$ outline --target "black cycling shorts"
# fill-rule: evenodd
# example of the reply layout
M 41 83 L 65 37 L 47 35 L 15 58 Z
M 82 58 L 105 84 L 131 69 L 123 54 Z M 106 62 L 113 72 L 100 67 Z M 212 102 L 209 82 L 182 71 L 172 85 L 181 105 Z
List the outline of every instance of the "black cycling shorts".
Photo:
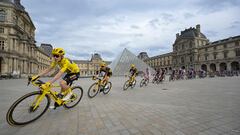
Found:
M 64 80 L 68 83 L 66 84 L 71 86 L 73 82 L 73 81 L 78 80 L 79 76 L 80 78 L 80 73 L 70 73 L 66 74 L 63 78 L 63 80 Z
M 107 76 L 111 77 L 112 76 L 112 72 L 109 72 L 108 71 Z

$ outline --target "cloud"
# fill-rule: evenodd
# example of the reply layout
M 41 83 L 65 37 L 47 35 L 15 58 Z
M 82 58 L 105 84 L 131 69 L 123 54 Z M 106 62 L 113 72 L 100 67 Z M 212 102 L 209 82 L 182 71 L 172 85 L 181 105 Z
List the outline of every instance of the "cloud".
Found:
M 185 19 L 189 19 L 195 16 L 196 15 L 194 15 L 190 13 L 184 13 L 184 15 Z
M 239 35 L 239 31 L 240 27 L 239 22 L 240 18 L 239 14 L 240 10 L 240 4 L 238 0 L 231 0 L 227 1 L 223 0 L 215 0 L 211 1 L 203 0 L 186 0 L 182 1 L 176 0 L 159 0 L 140 0 L 136 1 L 122 0 L 82 0 L 78 1 L 74 0 L 57 0 L 59 1 L 45 0 L 37 1 L 23 0 L 22 3 L 30 15 L 36 27 L 36 39 L 38 43 L 42 42 L 51 44 L 55 47 L 62 47 L 66 49 L 68 56 L 74 59 L 90 59 L 91 54 L 97 52 L 107 60 L 112 60 L 125 48 L 127 48 L 137 55 L 140 51 L 146 51 L 151 56 L 162 54 L 172 51 L 172 45 L 175 39 L 175 34 L 178 33 L 186 28 L 193 27 L 197 24 L 201 24 L 201 31 L 212 41 L 218 40 L 232 36 Z

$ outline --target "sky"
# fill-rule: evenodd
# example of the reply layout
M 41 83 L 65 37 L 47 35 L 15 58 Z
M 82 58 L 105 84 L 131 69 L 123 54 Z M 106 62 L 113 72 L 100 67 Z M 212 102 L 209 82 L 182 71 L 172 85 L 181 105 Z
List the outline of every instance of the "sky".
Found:
M 173 44 L 176 38 L 176 34 L 190 27 L 196 27 L 197 23 L 201 25 L 201 32 L 206 35 L 211 42 L 234 36 L 240 35 L 240 0 L 154 0 L 21 0 L 22 5 L 29 14 L 36 28 L 35 37 L 37 44 L 46 43 L 52 44 L 55 47 L 63 47 L 66 51 L 66 56 L 71 59 L 80 60 L 89 60 L 92 53 L 99 53 L 103 59 L 111 61 L 126 48 L 137 55 L 141 52 L 147 52 L 149 57 L 171 52 Z

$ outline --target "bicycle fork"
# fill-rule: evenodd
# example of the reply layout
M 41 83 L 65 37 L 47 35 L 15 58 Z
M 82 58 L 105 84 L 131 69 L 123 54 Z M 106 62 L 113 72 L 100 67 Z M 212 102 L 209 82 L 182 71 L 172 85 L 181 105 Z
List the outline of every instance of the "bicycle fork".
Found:
M 31 106 L 32 108 L 33 106 L 32 111 L 34 111 L 38 108 L 40 103 L 43 99 L 47 93 L 48 92 L 43 91 L 41 95 L 37 96 Z

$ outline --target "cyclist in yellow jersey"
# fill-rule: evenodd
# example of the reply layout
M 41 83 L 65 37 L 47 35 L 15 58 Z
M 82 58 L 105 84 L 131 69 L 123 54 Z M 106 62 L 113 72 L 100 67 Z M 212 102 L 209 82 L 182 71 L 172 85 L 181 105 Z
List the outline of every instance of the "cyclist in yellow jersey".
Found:
M 98 71 L 99 73 L 98 72 L 99 75 L 104 74 L 103 77 L 102 81 L 102 85 L 105 86 L 108 82 L 109 78 L 112 76 L 112 72 L 110 68 L 106 66 L 106 64 L 107 63 L 104 62 L 100 63 L 100 70 Z
M 130 80 L 131 78 L 130 82 L 133 83 L 137 74 L 138 70 L 137 72 L 137 69 L 134 64 L 131 64 L 131 67 L 129 71 L 130 75 Z
M 50 80 L 41 86 L 44 89 L 49 87 L 57 80 L 61 78 L 64 73 L 66 73 L 66 74 L 61 81 L 60 79 L 61 92 L 59 96 L 63 97 L 63 99 L 64 101 L 69 100 L 72 94 L 70 86 L 72 85 L 73 81 L 77 80 L 79 78 L 80 74 L 80 70 L 78 66 L 70 60 L 64 57 L 65 53 L 65 51 L 61 48 L 56 48 L 52 50 L 52 54 L 54 59 L 49 68 L 48 68 L 37 75 L 33 76 L 31 81 L 35 81 L 37 79 L 41 76 L 45 75 L 54 69 L 57 65 L 61 68 L 59 72 Z

